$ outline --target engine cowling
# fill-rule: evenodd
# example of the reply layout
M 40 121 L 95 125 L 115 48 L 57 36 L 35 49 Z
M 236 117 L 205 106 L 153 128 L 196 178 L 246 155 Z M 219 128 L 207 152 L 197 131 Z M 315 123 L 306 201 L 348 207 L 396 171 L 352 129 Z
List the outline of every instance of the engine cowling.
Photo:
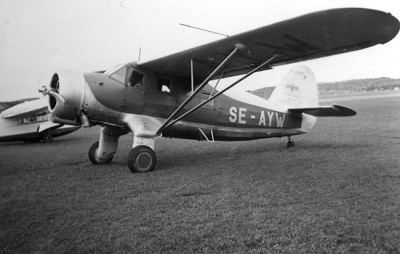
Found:
M 80 125 L 81 123 L 80 117 L 84 98 L 85 83 L 86 83 L 83 73 L 66 71 L 59 71 L 61 72 L 54 73 L 50 82 L 48 92 L 49 98 L 48 103 L 48 107 L 51 114 L 52 120 L 54 122 L 65 124 L 76 125 Z

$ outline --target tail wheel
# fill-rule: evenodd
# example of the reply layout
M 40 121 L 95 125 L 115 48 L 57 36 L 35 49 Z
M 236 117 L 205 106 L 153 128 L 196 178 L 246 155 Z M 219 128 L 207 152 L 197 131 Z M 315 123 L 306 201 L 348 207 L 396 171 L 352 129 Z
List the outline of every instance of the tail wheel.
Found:
M 296 143 L 292 140 L 289 140 L 287 143 L 287 147 L 289 148 L 294 146 L 295 144 Z
M 133 173 L 141 173 L 153 171 L 155 167 L 156 161 L 156 156 L 152 148 L 142 145 L 134 148 L 129 152 L 127 160 L 128 166 Z
M 288 136 L 288 140 L 287 145 L 288 148 L 292 147 L 296 144 L 295 143 L 291 138 L 291 136 Z
M 90 161 L 94 164 L 107 164 L 112 162 L 113 156 L 110 157 L 106 159 L 101 159 L 97 157 L 96 152 L 99 146 L 99 142 L 95 142 L 90 148 L 88 152 L 88 156 Z

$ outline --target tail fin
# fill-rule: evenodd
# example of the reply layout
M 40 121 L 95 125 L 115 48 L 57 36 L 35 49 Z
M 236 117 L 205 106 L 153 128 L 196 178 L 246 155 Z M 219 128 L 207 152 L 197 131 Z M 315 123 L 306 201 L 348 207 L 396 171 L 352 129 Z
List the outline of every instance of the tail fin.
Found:
M 317 116 L 352 116 L 356 114 L 356 112 L 348 108 L 339 105 L 325 106 L 320 107 L 319 104 L 318 87 L 314 75 L 308 67 L 304 66 L 297 66 L 288 72 L 274 90 L 269 99 L 270 102 L 290 112 L 298 114 L 302 116 L 302 123 L 301 128 L 306 131 L 310 131 L 315 124 Z
M 299 108 L 318 107 L 319 105 L 318 90 L 316 81 L 314 75 L 310 69 L 307 66 L 301 65 L 295 67 L 287 73 L 281 81 L 276 87 L 271 95 L 269 99 L 270 102 L 279 105 L 283 105 L 289 108 Z

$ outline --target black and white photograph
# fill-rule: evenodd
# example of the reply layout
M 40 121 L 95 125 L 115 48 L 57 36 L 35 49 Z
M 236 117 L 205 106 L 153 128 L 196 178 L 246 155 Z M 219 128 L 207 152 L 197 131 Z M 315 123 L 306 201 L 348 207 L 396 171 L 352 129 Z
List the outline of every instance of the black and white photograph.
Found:
M 390 0 L 285 0 L 175 0 L 171 1 L 153 0 L 3 0 L 0 6 L 0 253 L 391 253 L 400 253 L 400 34 L 400 4 Z

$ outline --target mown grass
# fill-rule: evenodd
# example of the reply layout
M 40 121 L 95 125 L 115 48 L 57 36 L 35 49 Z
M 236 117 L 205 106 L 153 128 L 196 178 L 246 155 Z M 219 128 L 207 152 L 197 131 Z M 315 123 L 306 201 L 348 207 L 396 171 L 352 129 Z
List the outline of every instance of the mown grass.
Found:
M 0 253 L 38 252 L 43 253 L 79 253 L 83 252 L 118 253 L 282 253 L 400 253 L 400 106 L 399 98 L 347 101 L 343 103 L 358 111 L 358 116 L 350 118 L 322 118 L 310 134 L 294 137 L 297 146 L 287 150 L 285 138 L 244 142 L 219 142 L 212 144 L 194 141 L 160 139 L 156 141 L 157 170 L 147 174 L 131 174 L 126 165 L 126 155 L 131 144 L 131 136 L 121 138 L 119 151 L 111 165 L 93 166 L 87 158 L 87 148 L 98 139 L 98 128 L 85 129 L 55 140 L 54 144 L 0 144 L 1 201 L 0 206 Z

